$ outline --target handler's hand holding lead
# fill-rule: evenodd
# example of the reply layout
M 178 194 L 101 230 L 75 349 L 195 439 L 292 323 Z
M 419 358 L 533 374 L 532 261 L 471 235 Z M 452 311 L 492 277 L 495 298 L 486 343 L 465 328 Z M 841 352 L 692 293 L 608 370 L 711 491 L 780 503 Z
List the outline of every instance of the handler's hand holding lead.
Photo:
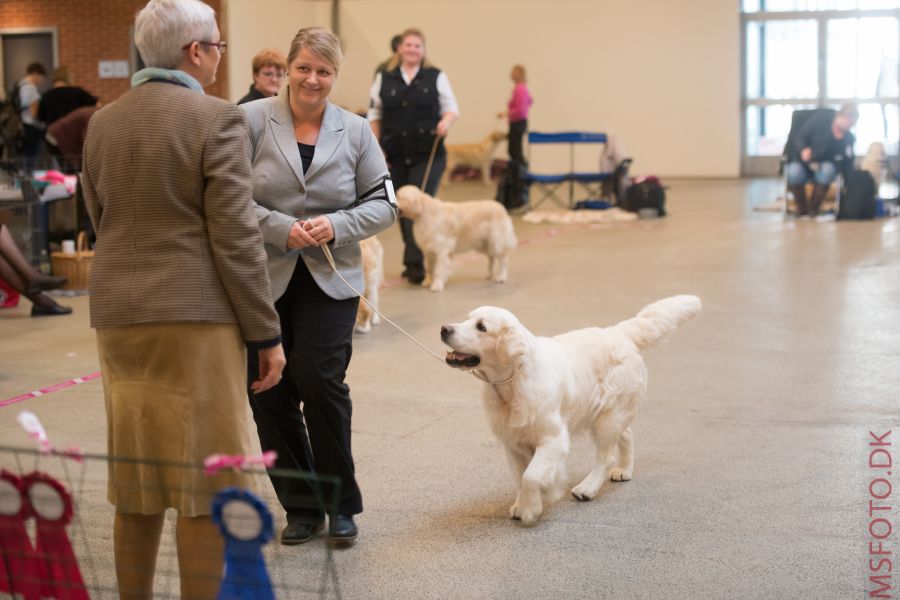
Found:
M 315 239 L 309 234 L 305 228 L 305 224 L 298 221 L 293 224 L 288 240 L 287 245 L 288 249 L 296 249 L 319 245 Z
M 315 241 L 317 246 L 325 245 L 334 238 L 334 232 L 333 227 L 329 218 L 324 215 L 305 221 L 303 225 L 304 229 Z

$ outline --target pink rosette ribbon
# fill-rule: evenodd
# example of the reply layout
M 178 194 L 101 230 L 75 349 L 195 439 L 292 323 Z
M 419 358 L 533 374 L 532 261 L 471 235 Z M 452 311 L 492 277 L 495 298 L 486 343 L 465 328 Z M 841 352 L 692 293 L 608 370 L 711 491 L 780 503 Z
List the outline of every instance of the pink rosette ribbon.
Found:
M 258 465 L 262 465 L 268 468 L 272 467 L 277 457 L 277 453 L 270 450 L 259 455 L 253 456 L 236 455 L 214 454 L 208 457 L 204 461 L 204 466 L 206 475 L 213 475 L 224 469 L 230 468 L 237 470 L 250 466 Z
M 36 415 L 28 411 L 23 411 L 18 416 L 18 421 L 28 435 L 37 441 L 41 452 L 48 454 L 64 456 L 80 463 L 83 462 L 83 454 L 80 448 L 76 446 L 63 450 L 56 450 L 50 443 L 45 430 Z

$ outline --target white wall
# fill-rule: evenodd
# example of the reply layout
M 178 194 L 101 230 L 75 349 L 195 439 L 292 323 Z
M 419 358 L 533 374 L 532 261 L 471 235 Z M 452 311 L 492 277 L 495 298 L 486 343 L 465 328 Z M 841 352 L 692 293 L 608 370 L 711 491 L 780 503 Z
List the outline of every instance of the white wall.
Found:
M 532 131 L 578 130 L 604 131 L 616 134 L 635 161 L 632 173 L 678 176 L 737 177 L 740 171 L 739 19 L 738 0 L 400 0 L 341 0 L 340 26 L 346 61 L 332 100 L 352 110 L 365 107 L 374 66 L 386 57 L 391 36 L 412 25 L 426 33 L 428 58 L 447 73 L 460 103 L 461 119 L 451 132 L 449 143 L 478 141 L 499 125 L 494 115 L 505 107 L 511 88 L 508 71 L 515 62 L 525 64 L 535 104 L 529 119 Z M 274 44 L 285 51 L 298 27 L 313 24 L 330 25 L 330 2 L 310 0 L 228 0 L 229 29 L 231 97 L 237 100 L 249 85 L 249 60 L 259 48 Z
M 291 41 L 301 27 L 313 25 L 330 26 L 332 3 L 320 0 L 225 0 L 223 12 L 227 25 L 229 98 L 235 102 L 246 94 L 252 81 L 252 57 L 263 48 L 275 48 L 287 56 Z

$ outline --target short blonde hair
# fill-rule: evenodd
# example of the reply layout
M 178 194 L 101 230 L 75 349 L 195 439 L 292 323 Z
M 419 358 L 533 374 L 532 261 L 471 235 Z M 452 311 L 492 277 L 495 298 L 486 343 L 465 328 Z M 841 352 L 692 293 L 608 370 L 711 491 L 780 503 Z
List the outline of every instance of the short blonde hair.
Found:
M 300 29 L 292 41 L 287 62 L 289 66 L 301 51 L 305 48 L 330 64 L 335 70 L 336 75 L 340 70 L 342 63 L 342 52 L 339 39 L 332 31 L 323 27 L 313 26 Z
M 407 37 L 414 36 L 422 40 L 423 48 L 426 44 L 425 37 L 421 30 L 414 28 L 408 28 L 400 34 L 401 44 Z M 401 59 L 399 55 L 395 54 L 390 60 L 386 68 L 387 71 L 391 71 L 398 67 Z M 424 51 L 421 66 L 429 69 L 431 66 Z
M 284 70 L 287 68 L 285 56 L 277 50 L 273 49 L 264 49 L 258 53 L 253 57 L 252 64 L 253 75 L 257 75 L 261 69 L 268 66 L 272 66 Z

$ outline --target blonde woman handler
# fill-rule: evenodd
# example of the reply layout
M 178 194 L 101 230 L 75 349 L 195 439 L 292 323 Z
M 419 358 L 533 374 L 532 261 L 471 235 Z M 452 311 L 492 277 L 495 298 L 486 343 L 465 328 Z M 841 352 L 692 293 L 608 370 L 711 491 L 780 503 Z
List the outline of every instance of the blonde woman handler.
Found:
M 288 60 L 288 85 L 277 96 L 242 105 L 249 126 L 253 176 L 253 195 L 268 258 L 268 269 L 280 318 L 288 364 L 284 379 L 269 392 L 249 396 L 263 450 L 275 449 L 279 456 L 276 467 L 309 471 L 338 477 L 342 483 L 337 513 L 330 515 L 329 535 L 336 541 L 348 545 L 358 536 L 353 516 L 363 511 L 362 496 L 355 478 L 351 442 L 351 401 L 345 377 L 352 353 L 352 334 L 359 297 L 333 272 L 321 248 L 327 244 L 341 273 L 358 291 L 364 288 L 359 242 L 394 224 L 397 211 L 386 163 L 366 120 L 332 104 L 328 98 L 340 71 L 342 58 L 338 38 L 326 28 L 301 28 L 291 44 Z M 283 544 L 303 544 L 324 527 L 324 509 L 316 502 L 320 490 L 299 479 L 271 477 L 288 522 L 280 538 Z M 250 373 L 257 368 L 251 356 Z

